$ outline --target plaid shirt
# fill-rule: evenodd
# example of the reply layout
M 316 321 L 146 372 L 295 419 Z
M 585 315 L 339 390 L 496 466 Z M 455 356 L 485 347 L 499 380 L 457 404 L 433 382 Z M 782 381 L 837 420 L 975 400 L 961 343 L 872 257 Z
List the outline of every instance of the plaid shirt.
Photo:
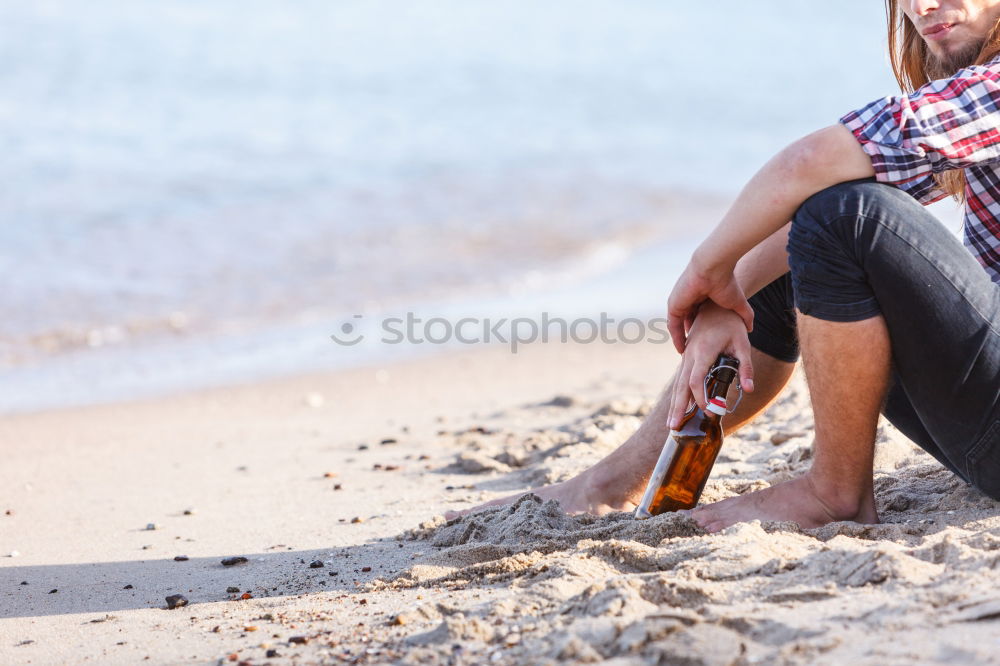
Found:
M 983 65 L 964 68 L 950 78 L 932 81 L 910 95 L 884 97 L 842 117 L 839 121 L 851 130 L 871 159 L 878 181 L 894 185 L 926 205 L 947 196 L 937 186 L 931 174 L 951 169 L 964 169 L 967 179 L 964 225 L 964 244 L 985 268 L 994 282 L 1000 282 L 1000 57 Z

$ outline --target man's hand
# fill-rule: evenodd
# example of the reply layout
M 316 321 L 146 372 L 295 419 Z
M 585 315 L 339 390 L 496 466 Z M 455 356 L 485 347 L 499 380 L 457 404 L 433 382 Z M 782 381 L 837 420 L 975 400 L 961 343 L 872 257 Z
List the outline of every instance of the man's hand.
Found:
M 733 312 L 741 318 L 744 324 L 744 334 L 753 328 L 753 312 L 732 270 L 719 269 L 703 270 L 697 266 L 697 258 L 693 258 L 676 283 L 668 300 L 668 328 L 675 347 L 679 353 L 684 354 L 687 346 L 689 331 L 699 311 L 699 306 L 712 302 L 721 307 Z
M 676 428 L 692 401 L 696 402 L 702 409 L 706 408 L 704 393 L 704 380 L 711 366 L 722 352 L 734 355 L 740 362 L 740 382 L 743 389 L 749 392 L 753 391 L 753 371 L 750 354 L 750 346 L 744 320 L 733 311 L 710 302 L 705 302 L 698 312 L 688 333 L 687 346 L 683 354 L 672 394 L 668 421 L 670 428 Z

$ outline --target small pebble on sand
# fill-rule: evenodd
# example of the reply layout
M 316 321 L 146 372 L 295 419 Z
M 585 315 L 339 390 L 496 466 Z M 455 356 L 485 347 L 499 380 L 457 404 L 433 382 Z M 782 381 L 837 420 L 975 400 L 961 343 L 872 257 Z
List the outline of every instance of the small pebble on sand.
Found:
M 188 605 L 188 600 L 182 595 L 172 595 L 165 597 L 168 609 L 173 609 L 182 607 Z
M 549 406 L 565 408 L 571 407 L 575 405 L 577 401 L 573 396 L 567 395 L 557 395 L 550 400 L 546 405 Z
M 773 445 L 778 446 L 794 438 L 806 436 L 806 432 L 796 431 L 792 432 L 786 431 L 780 431 L 775 433 L 771 436 L 770 440 Z
M 324 567 L 324 564 L 322 560 L 313 560 L 309 565 L 310 568 L 320 568 Z
M 239 556 L 234 557 L 229 557 L 221 560 L 222 566 L 231 566 L 248 563 L 248 559 L 245 557 Z
M 226 588 L 226 592 L 231 594 L 240 592 L 240 587 L 230 586 Z
M 174 560 L 179 562 L 188 561 L 189 557 L 185 555 L 178 555 L 173 558 Z
M 363 523 L 364 519 L 361 517 L 355 517 L 351 519 L 351 523 Z
M 154 531 L 159 529 L 160 527 L 158 524 L 154 523 L 148 523 L 145 528 L 145 530 L 150 531 Z

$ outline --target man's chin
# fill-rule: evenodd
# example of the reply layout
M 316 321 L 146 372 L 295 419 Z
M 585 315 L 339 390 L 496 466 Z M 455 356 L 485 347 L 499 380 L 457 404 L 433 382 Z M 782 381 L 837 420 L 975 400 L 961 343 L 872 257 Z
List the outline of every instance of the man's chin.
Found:
M 975 63 L 984 46 L 983 41 L 973 43 L 953 46 L 949 48 L 938 45 L 928 47 L 928 54 L 926 68 L 928 78 L 932 80 L 950 77 L 958 71 Z

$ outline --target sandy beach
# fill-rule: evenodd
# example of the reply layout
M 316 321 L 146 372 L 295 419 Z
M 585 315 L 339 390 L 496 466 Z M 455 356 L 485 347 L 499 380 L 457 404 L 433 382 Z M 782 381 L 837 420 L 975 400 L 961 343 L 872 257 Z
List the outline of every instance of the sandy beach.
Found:
M 538 663 L 833 664 L 992 663 L 999 652 L 1000 506 L 969 487 L 887 426 L 880 432 L 875 485 L 883 525 L 836 524 L 805 532 L 793 524 L 743 524 L 709 536 L 678 514 L 636 523 L 629 514 L 574 518 L 530 495 L 513 505 L 445 522 L 443 512 L 573 475 L 619 445 L 639 424 L 673 366 L 673 352 L 655 345 L 532 345 L 515 355 L 496 347 L 400 363 L 135 402 L 4 417 L 0 425 L 5 461 L 0 473 L 0 660 L 4 663 Z M 809 465 L 811 421 L 804 382 L 800 378 L 758 423 L 728 438 L 703 499 L 709 501 L 765 486 Z M 186 597 L 187 605 L 167 609 L 171 595 Z

